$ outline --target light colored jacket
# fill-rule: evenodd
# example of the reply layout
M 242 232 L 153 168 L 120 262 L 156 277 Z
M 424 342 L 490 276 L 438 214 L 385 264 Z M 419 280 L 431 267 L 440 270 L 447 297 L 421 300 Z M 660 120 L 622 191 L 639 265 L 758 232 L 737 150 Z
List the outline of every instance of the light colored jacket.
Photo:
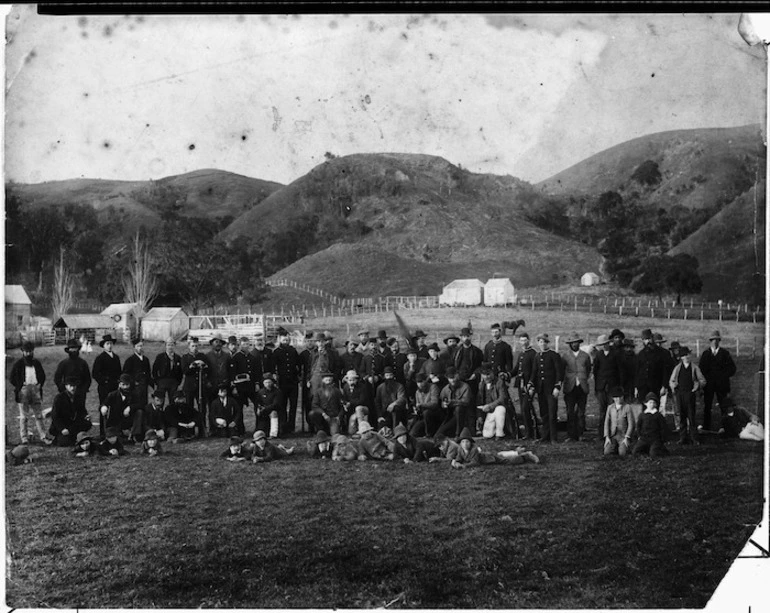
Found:
M 585 393 L 589 394 L 589 385 L 588 380 L 591 370 L 591 358 L 586 352 L 579 350 L 576 357 L 570 349 L 561 355 L 564 366 L 563 392 L 566 393 L 570 392 L 579 384 Z
M 706 380 L 699 366 L 692 361 L 690 365 L 693 370 L 693 375 L 694 387 L 693 392 L 698 390 L 704 388 L 706 384 Z M 678 386 L 678 377 L 682 367 L 682 362 L 681 360 L 673 370 L 669 382 L 669 387 L 674 391 Z
M 631 408 L 627 403 L 618 408 L 613 402 L 607 409 L 604 426 L 604 437 L 611 437 L 620 434 L 630 438 L 633 434 L 635 423 L 633 412 Z

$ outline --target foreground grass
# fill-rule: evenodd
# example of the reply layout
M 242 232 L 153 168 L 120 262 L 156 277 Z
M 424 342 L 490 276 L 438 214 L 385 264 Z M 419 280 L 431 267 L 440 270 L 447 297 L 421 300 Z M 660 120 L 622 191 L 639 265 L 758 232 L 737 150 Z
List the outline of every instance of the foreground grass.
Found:
M 170 447 L 168 456 L 152 459 L 135 454 L 115 460 L 70 458 L 68 450 L 36 448 L 35 464 L 6 469 L 7 507 L 14 564 L 7 586 L 7 606 L 75 608 L 127 607 L 321 607 L 520 608 L 703 608 L 761 514 L 761 444 L 711 442 L 695 448 L 671 446 L 673 456 L 657 462 L 644 458 L 602 460 L 598 442 L 539 447 L 543 464 L 519 467 L 497 466 L 456 471 L 443 464 L 332 463 L 310 460 L 304 453 L 283 462 L 265 465 L 231 464 L 215 458 L 225 442 L 210 440 Z M 505 448 L 512 443 L 484 443 L 485 448 Z

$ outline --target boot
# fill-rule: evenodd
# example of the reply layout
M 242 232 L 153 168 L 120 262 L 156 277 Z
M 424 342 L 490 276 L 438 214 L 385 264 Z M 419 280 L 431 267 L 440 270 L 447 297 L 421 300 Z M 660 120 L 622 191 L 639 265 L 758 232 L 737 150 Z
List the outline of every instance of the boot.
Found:
M 279 419 L 276 415 L 275 417 L 271 416 L 270 421 L 270 429 L 269 438 L 277 438 L 279 434 Z

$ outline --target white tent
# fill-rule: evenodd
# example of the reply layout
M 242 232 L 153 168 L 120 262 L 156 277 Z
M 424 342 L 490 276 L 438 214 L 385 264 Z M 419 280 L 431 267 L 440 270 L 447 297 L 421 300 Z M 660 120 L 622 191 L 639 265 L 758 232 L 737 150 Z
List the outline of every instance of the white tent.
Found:
M 177 339 L 181 337 L 189 331 L 189 316 L 179 307 L 156 307 L 151 309 L 142 319 L 141 323 L 142 335 L 143 339 L 149 341 L 164 341 L 170 337 Z
M 517 298 L 513 284 L 509 278 L 494 278 L 488 280 L 484 287 L 484 304 L 487 306 L 503 306 L 516 303 Z
M 477 305 L 481 305 L 483 301 L 484 291 L 484 285 L 479 279 L 459 279 L 451 282 L 443 288 L 442 293 L 439 298 L 439 304 L 450 305 L 462 305 L 466 306 Z
M 587 272 L 581 276 L 581 286 L 592 286 L 597 285 L 601 282 L 598 274 L 591 272 Z

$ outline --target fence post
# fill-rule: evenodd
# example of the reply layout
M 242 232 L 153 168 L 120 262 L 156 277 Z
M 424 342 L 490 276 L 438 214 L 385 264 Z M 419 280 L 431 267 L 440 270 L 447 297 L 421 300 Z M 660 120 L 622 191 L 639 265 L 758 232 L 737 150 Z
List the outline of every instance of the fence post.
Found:
M 635 313 L 637 317 L 639 314 L 639 307 L 638 304 L 635 308 Z
M 534 311 L 535 307 L 534 303 L 532 300 L 531 303 L 532 311 Z M 756 319 L 756 316 L 755 317 Z
M 622 304 L 619 308 L 619 316 L 622 316 L 623 309 L 623 305 Z
M 739 357 L 740 355 L 739 342 L 739 338 L 736 338 L 736 356 Z
M 700 357 L 700 339 L 696 339 L 696 356 Z
M 651 318 L 654 318 L 654 308 L 651 308 Z
M 687 318 L 687 309 L 684 309 L 684 317 L 683 317 L 685 321 Z M 701 310 L 701 314 L 702 316 L 702 312 Z
M 702 321 L 704 318 L 704 312 L 705 311 L 701 310 L 701 317 L 700 317 Z
M 721 323 L 722 319 L 722 311 L 720 308 L 719 313 L 719 320 Z

